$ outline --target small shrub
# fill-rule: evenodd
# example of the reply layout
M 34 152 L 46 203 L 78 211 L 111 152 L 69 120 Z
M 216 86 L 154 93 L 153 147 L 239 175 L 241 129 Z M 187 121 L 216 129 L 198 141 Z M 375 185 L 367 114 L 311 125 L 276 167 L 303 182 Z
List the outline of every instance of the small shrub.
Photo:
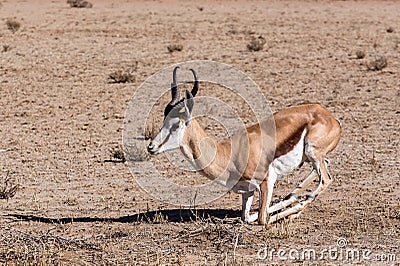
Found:
M 67 0 L 67 2 L 70 6 L 72 8 L 92 8 L 93 6 L 93 4 L 87 1 L 83 0 Z
M 175 51 L 182 51 L 183 49 L 183 45 L 179 44 L 170 44 L 172 45 L 168 45 L 167 48 L 170 53 L 174 52 Z
M 126 161 L 123 149 L 121 148 L 123 147 L 118 147 L 118 148 L 111 150 L 111 155 L 113 159 L 121 162 L 125 162 Z
M 147 123 L 146 126 L 144 136 L 145 136 L 145 140 L 152 139 L 157 135 L 158 131 L 156 126 L 155 119 L 153 118 L 151 123 Z
M 168 216 L 163 214 L 164 213 L 159 212 L 156 212 L 153 217 L 152 216 L 149 220 L 150 223 L 155 224 L 164 224 L 168 222 Z
M 118 70 L 110 74 L 109 73 L 109 77 L 110 83 L 127 83 L 134 82 L 135 80 L 135 78 L 131 72 L 129 71 Z
M 359 50 L 359 51 L 356 52 L 356 55 L 357 59 L 363 59 L 366 55 L 364 51 Z
M 49 231 L 43 234 L 33 234 L 28 231 L 19 230 L 10 226 L 2 226 L 0 233 L 0 265 L 60 265 L 60 254 L 61 254 L 68 250 L 79 250 L 83 249 L 96 250 L 100 250 L 99 246 L 90 243 L 84 240 L 69 239 L 54 235 L 51 235 Z
M 20 22 L 19 22 L 14 19 L 7 19 L 6 24 L 8 29 L 13 33 L 14 33 L 19 30 L 20 26 L 21 26 Z
M 266 41 L 264 37 L 260 35 L 261 36 L 256 37 L 252 36 L 252 38 L 249 44 L 247 44 L 247 46 L 248 50 L 253 51 L 259 51 L 263 49 L 265 44 L 266 44 Z
M 377 71 L 381 70 L 387 66 L 387 60 L 385 56 L 381 56 L 370 62 L 367 65 L 368 70 L 373 71 Z
M 276 231 L 275 236 L 280 239 L 285 239 L 290 237 L 290 225 L 291 221 L 288 219 L 284 219 L 279 221 L 275 224 L 276 228 Z
M 135 143 L 129 146 L 125 146 L 126 160 L 126 161 L 131 162 L 137 162 L 148 161 L 149 159 L 148 154 L 145 148 L 141 145 L 135 144 Z
M 11 46 L 9 45 L 3 45 L 3 50 L 1 51 L 5 52 L 9 52 L 7 51 L 11 50 Z
M 15 184 L 10 180 L 9 175 L 9 171 L 4 179 L 4 184 L 0 186 L 0 199 L 7 199 L 7 200 L 15 196 L 16 192 L 18 191 L 20 187 L 19 184 Z
M 109 79 L 110 83 L 128 83 L 136 81 L 133 73 L 137 71 L 138 67 L 138 61 L 135 61 L 132 66 L 128 68 L 125 70 L 118 70 L 109 74 Z

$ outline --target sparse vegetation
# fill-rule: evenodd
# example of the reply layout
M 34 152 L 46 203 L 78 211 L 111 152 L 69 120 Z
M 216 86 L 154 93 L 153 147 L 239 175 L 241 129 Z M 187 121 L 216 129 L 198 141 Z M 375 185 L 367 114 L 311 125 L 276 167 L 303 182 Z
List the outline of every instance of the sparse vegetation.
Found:
M 67 198 L 63 203 L 69 206 L 77 206 L 78 204 L 78 203 L 77 199 L 69 198 Z
M 167 46 L 168 51 L 171 53 L 177 51 L 182 51 L 183 49 L 183 45 L 181 44 L 171 44 Z
M 135 81 L 135 77 L 134 74 L 137 70 L 138 66 L 138 61 L 135 61 L 133 65 L 123 70 L 118 70 L 113 72 L 109 74 L 109 82 L 112 83 L 130 83 Z
M 279 220 L 278 222 L 274 224 L 275 230 L 275 235 L 277 238 L 284 239 L 288 238 L 290 235 L 290 225 L 291 221 L 288 219 L 281 219 L 283 220 Z
M 11 179 L 9 176 L 9 172 L 8 171 L 5 178 L 3 178 L 2 183 L 0 186 L 0 199 L 7 199 L 7 200 L 15 196 L 20 187 L 19 184 L 15 184 Z
M 11 50 L 11 46 L 6 44 L 5 45 L 4 43 L 2 52 L 9 52 L 7 51 Z
M 372 171 L 376 173 L 379 168 L 380 167 L 379 162 L 376 158 L 375 151 L 373 151 L 372 156 L 372 157 L 368 162 L 370 166 Z
M 146 147 L 139 147 L 135 144 L 131 145 L 133 146 L 125 147 L 126 151 L 125 149 L 126 158 L 125 156 L 126 161 L 136 162 L 140 162 L 149 160 L 148 154 L 145 148 Z
M 126 161 L 124 153 L 122 146 L 118 146 L 118 148 L 115 148 L 111 150 L 111 156 L 113 159 L 113 160 L 117 161 L 124 162 Z
M 378 71 L 383 69 L 383 68 L 387 67 L 387 60 L 385 56 L 381 56 L 370 62 L 367 65 L 368 70 L 374 71 Z
M 358 59 L 363 59 L 366 55 L 364 51 L 360 50 L 359 49 L 356 53 L 357 60 Z
M 8 29 L 13 33 L 14 33 L 20 29 L 21 25 L 21 23 L 14 19 L 7 19 L 6 24 Z
M 139 257 L 146 257 L 150 255 L 162 258 L 163 253 L 159 254 L 155 252 L 148 253 L 148 247 L 153 246 L 157 243 L 158 246 L 162 247 L 166 245 L 171 247 L 171 242 L 175 244 L 188 241 L 190 238 L 190 242 L 199 245 L 204 243 L 221 251 L 220 254 L 213 258 L 209 258 L 210 260 L 219 265 L 241 265 L 240 262 L 241 259 L 237 257 L 236 252 L 238 248 L 246 244 L 246 234 L 252 234 L 249 229 L 248 225 L 244 224 L 237 219 L 222 218 L 223 219 L 212 216 L 205 217 L 203 216 L 199 216 L 190 208 L 190 223 L 186 225 L 182 224 L 186 230 L 182 230 L 173 235 L 159 239 L 154 238 L 151 242 L 147 241 L 136 241 L 134 244 L 138 251 Z M 162 223 L 167 223 L 168 217 L 160 212 L 156 212 L 150 216 L 143 215 L 137 223 L 148 223 L 150 225 Z
M 157 135 L 158 131 L 155 121 L 154 116 L 151 123 L 147 123 L 146 126 L 144 135 L 146 140 L 151 139 L 152 139 Z
M 7 227 L 0 229 L 0 235 L 3 235 L 0 239 L 0 263 L 7 265 L 58 265 L 60 252 L 73 248 L 96 250 L 98 250 L 97 246 L 90 244 L 83 240 L 75 240 L 63 238 L 63 237 L 44 234 L 37 236 L 31 234 L 14 228 Z
M 164 214 L 160 212 L 156 212 L 154 216 L 150 217 L 147 217 L 147 222 L 154 224 L 163 224 L 168 222 L 168 216 L 162 215 Z
M 259 35 L 258 37 L 252 36 L 250 43 L 248 44 L 247 45 L 248 50 L 253 51 L 259 51 L 263 49 L 266 42 L 265 38 L 263 36 Z
M 119 71 L 112 72 L 109 76 L 110 83 L 128 83 L 136 81 L 134 76 L 130 71 L 118 70 Z
M 93 6 L 93 4 L 87 1 L 83 0 L 67 0 L 67 3 L 71 6 L 69 7 L 76 8 L 92 8 Z

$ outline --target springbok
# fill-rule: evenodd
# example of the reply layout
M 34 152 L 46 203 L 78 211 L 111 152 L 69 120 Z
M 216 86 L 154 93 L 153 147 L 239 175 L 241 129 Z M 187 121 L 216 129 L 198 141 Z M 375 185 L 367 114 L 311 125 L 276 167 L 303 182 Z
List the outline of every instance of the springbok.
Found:
M 340 124 L 330 112 L 319 104 L 307 104 L 288 108 L 274 114 L 273 118 L 275 123 L 275 136 L 271 136 L 262 131 L 271 120 L 266 119 L 243 130 L 232 137 L 218 143 L 211 140 L 192 115 L 194 104 L 194 99 L 199 87 L 199 82 L 195 70 L 191 69 L 194 77 L 194 84 L 191 92 L 186 90 L 184 99 L 180 99 L 176 72 L 179 67 L 175 67 L 173 71 L 173 81 L 171 85 L 172 99 L 165 108 L 162 128 L 150 143 L 147 149 L 152 155 L 179 148 L 200 172 L 213 180 L 218 178 L 221 174 L 234 175 L 240 172 L 241 174 L 232 188 L 235 192 L 242 194 L 242 220 L 249 223 L 258 220 L 258 224 L 269 224 L 283 218 L 292 219 L 298 217 L 302 211 L 322 193 L 333 180 L 328 172 L 328 161 L 325 156 L 336 147 L 339 142 L 342 130 Z M 279 178 L 290 173 L 296 168 L 301 166 L 304 162 L 310 162 L 312 166 L 311 172 L 285 199 L 270 207 L 275 182 Z M 305 197 L 300 195 L 318 175 L 319 183 L 316 189 Z M 250 210 L 256 189 L 259 193 L 259 211 L 251 214 Z M 263 149 L 263 141 L 275 141 L 272 153 L 270 149 Z M 244 149 L 240 146 L 244 143 L 248 143 L 248 147 Z M 242 156 L 239 152 L 245 152 L 248 156 Z M 243 171 L 238 171 L 239 166 L 243 166 Z

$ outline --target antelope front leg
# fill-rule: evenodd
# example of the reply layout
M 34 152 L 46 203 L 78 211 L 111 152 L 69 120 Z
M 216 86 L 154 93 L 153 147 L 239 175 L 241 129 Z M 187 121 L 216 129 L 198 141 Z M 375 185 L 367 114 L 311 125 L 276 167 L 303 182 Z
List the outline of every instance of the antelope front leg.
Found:
M 269 219 L 269 214 L 271 213 L 270 206 L 269 208 L 272 199 L 273 189 L 277 178 L 276 174 L 272 171 L 271 171 L 260 185 L 260 206 L 259 210 L 258 223 L 262 225 L 265 225 Z
M 249 191 L 251 192 L 243 193 L 242 196 L 242 221 L 249 223 L 254 222 L 258 217 L 258 213 L 250 214 L 250 210 L 252 205 L 252 203 L 254 196 L 254 191 Z

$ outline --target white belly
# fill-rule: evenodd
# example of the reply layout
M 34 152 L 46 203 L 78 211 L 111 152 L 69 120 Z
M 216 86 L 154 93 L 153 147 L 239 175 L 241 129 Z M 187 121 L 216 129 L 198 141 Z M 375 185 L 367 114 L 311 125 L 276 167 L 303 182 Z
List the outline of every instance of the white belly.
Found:
M 271 163 L 269 168 L 270 172 L 272 171 L 276 174 L 277 178 L 280 178 L 292 172 L 296 168 L 300 165 L 303 160 L 304 148 L 304 138 L 306 133 L 305 129 L 302 134 L 301 138 L 297 145 L 288 153 L 277 158 Z
M 232 189 L 235 193 L 239 193 L 240 194 L 256 190 L 260 190 L 259 185 L 256 181 L 257 180 L 252 179 L 252 180 L 241 181 L 237 182 L 233 188 Z
M 307 130 L 304 130 L 299 141 L 291 151 L 286 154 L 279 157 L 274 160 L 269 166 L 269 177 L 274 181 L 290 173 L 301 164 L 303 160 L 304 150 L 304 138 Z M 217 182 L 223 186 L 232 187 L 232 190 L 237 193 L 244 193 L 256 190 L 260 190 L 259 184 L 254 178 L 251 180 L 239 181 L 235 184 L 229 184 L 229 182 Z

